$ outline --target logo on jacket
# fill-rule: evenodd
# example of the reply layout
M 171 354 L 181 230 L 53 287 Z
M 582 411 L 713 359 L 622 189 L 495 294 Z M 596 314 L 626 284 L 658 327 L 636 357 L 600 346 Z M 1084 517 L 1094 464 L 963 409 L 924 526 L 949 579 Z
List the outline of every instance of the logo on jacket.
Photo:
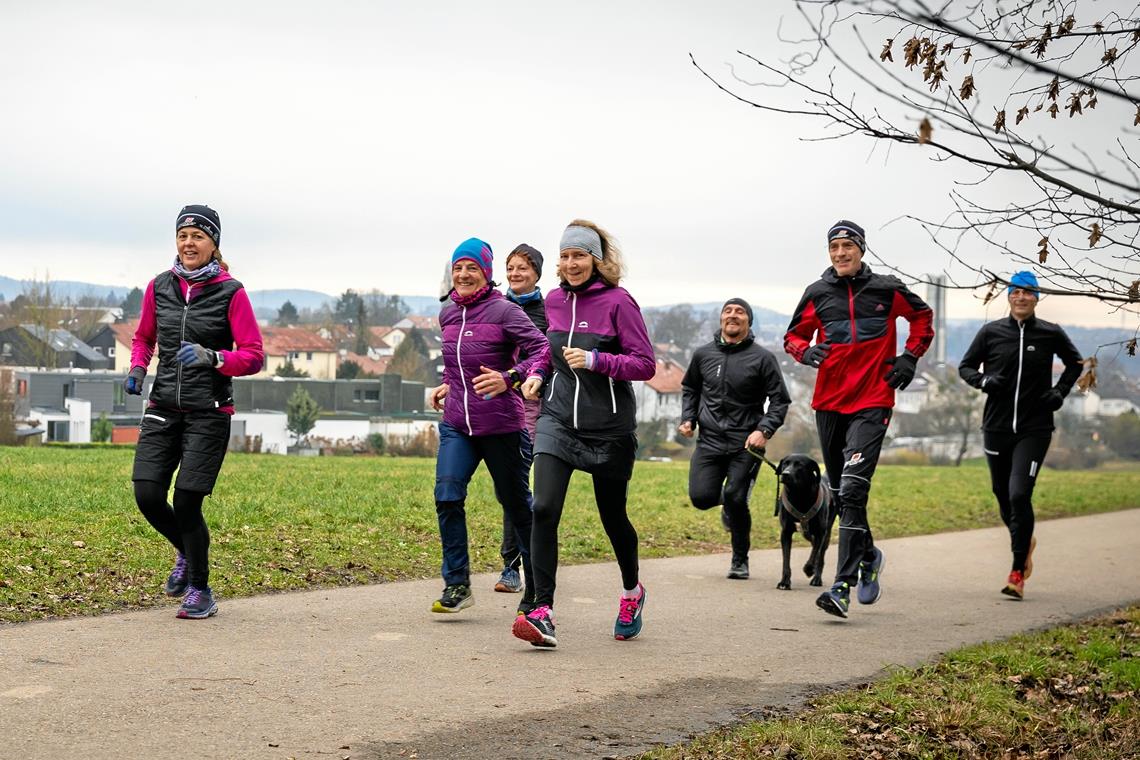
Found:
M 580 329 L 585 329 L 589 327 L 589 326 L 588 322 L 583 320 L 578 323 L 577 327 Z
M 473 337 L 473 331 L 469 330 L 468 330 L 463 333 L 464 337 Z
M 1026 347 L 1026 351 L 1035 351 L 1035 346 L 1031 345 L 1029 345 Z
M 847 467 L 853 466 L 857 464 L 862 461 L 862 456 L 861 452 L 856 452 L 852 454 L 849 460 L 846 461 L 844 466 Z
M 884 308 L 883 304 L 879 303 L 875 305 L 875 310 L 876 312 L 880 312 L 884 310 Z

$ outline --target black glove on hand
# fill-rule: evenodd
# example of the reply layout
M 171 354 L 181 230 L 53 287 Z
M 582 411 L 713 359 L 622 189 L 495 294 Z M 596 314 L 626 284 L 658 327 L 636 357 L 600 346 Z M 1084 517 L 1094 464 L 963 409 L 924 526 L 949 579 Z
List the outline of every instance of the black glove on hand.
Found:
M 139 366 L 132 368 L 124 381 L 124 388 L 126 393 L 130 395 L 142 395 L 144 379 L 146 374 L 146 368 Z
M 207 365 L 212 367 L 217 365 L 216 352 L 210 349 L 205 348 L 199 344 L 182 341 L 181 347 L 176 355 L 177 360 L 188 367 Z
M 1054 412 L 1061 409 L 1065 399 L 1057 389 L 1051 389 L 1046 392 L 1042 398 L 1042 403 L 1048 412 Z
M 818 368 L 828 356 L 832 348 L 829 343 L 821 343 L 809 347 L 804 353 L 801 362 L 806 365 Z
M 905 352 L 886 362 L 893 367 L 884 376 L 887 385 L 893 389 L 902 390 L 906 388 L 913 379 L 916 371 L 917 357 Z
M 984 393 L 993 393 L 1000 392 L 1003 388 L 1005 381 L 1004 377 L 995 373 L 994 375 L 984 375 L 982 381 L 980 388 Z

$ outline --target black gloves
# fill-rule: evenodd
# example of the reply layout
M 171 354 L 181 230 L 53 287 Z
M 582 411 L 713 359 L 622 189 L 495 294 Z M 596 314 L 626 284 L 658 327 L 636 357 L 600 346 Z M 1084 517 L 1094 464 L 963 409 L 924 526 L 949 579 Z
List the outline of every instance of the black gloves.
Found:
M 139 366 L 132 368 L 124 381 L 124 388 L 126 393 L 130 395 L 141 395 L 143 388 L 143 383 L 146 373 L 146 368 Z
M 893 366 L 883 378 L 891 389 L 902 390 L 906 388 L 913 379 L 916 371 L 917 357 L 905 351 L 886 363 Z
M 804 365 L 819 368 L 830 352 L 832 347 L 829 343 L 821 343 L 809 347 L 804 353 L 801 361 Z
M 217 366 L 217 355 L 215 351 L 205 348 L 199 344 L 182 341 L 180 350 L 176 354 L 177 360 L 188 367 L 206 365 L 213 367 Z
M 1055 412 L 1062 408 L 1064 401 L 1064 396 L 1057 390 L 1052 388 L 1044 394 L 1042 398 L 1042 405 L 1050 412 Z
M 984 393 L 996 393 L 1003 390 L 1005 383 L 1005 378 L 999 374 L 985 375 L 984 374 L 980 388 Z

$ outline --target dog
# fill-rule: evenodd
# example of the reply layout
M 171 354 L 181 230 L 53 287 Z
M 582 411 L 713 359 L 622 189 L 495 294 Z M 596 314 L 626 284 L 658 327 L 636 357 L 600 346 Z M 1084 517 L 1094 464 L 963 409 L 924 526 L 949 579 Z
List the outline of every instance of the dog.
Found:
M 791 547 L 793 534 L 799 529 L 812 545 L 811 555 L 802 570 L 811 579 L 810 586 L 822 587 L 822 575 L 824 560 L 836 514 L 829 488 L 823 484 L 819 465 L 813 458 L 802 454 L 791 454 L 781 459 L 775 470 L 779 483 L 775 510 L 780 519 L 783 561 L 782 576 L 777 588 L 783 590 L 791 590 Z

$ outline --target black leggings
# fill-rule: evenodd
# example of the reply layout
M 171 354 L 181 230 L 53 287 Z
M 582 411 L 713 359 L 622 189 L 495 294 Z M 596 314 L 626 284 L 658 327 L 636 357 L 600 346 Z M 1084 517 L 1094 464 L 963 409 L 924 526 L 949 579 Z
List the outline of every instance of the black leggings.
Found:
M 531 537 L 531 560 L 534 572 L 537 604 L 553 606 L 558 558 L 558 528 L 571 475 L 575 469 L 554 455 L 539 454 L 534 457 L 533 465 L 535 482 L 533 526 Z M 638 537 L 626 513 L 628 480 L 624 478 L 608 478 L 593 474 L 594 493 L 600 518 L 621 570 L 623 589 L 635 589 L 638 583 Z
M 172 507 L 167 501 L 168 484 L 145 480 L 135 480 L 134 485 L 136 502 L 145 519 L 186 558 L 189 584 L 198 589 L 208 589 L 209 574 L 208 557 L 210 535 L 201 509 L 206 493 L 175 488 Z
M 1051 433 L 1008 434 L 984 432 L 984 448 L 991 475 L 992 489 L 998 501 L 1001 517 L 1010 532 L 1013 558 L 1012 569 L 1023 572 L 1035 526 L 1035 518 L 1031 500 L 1037 477 L 1051 441 Z

